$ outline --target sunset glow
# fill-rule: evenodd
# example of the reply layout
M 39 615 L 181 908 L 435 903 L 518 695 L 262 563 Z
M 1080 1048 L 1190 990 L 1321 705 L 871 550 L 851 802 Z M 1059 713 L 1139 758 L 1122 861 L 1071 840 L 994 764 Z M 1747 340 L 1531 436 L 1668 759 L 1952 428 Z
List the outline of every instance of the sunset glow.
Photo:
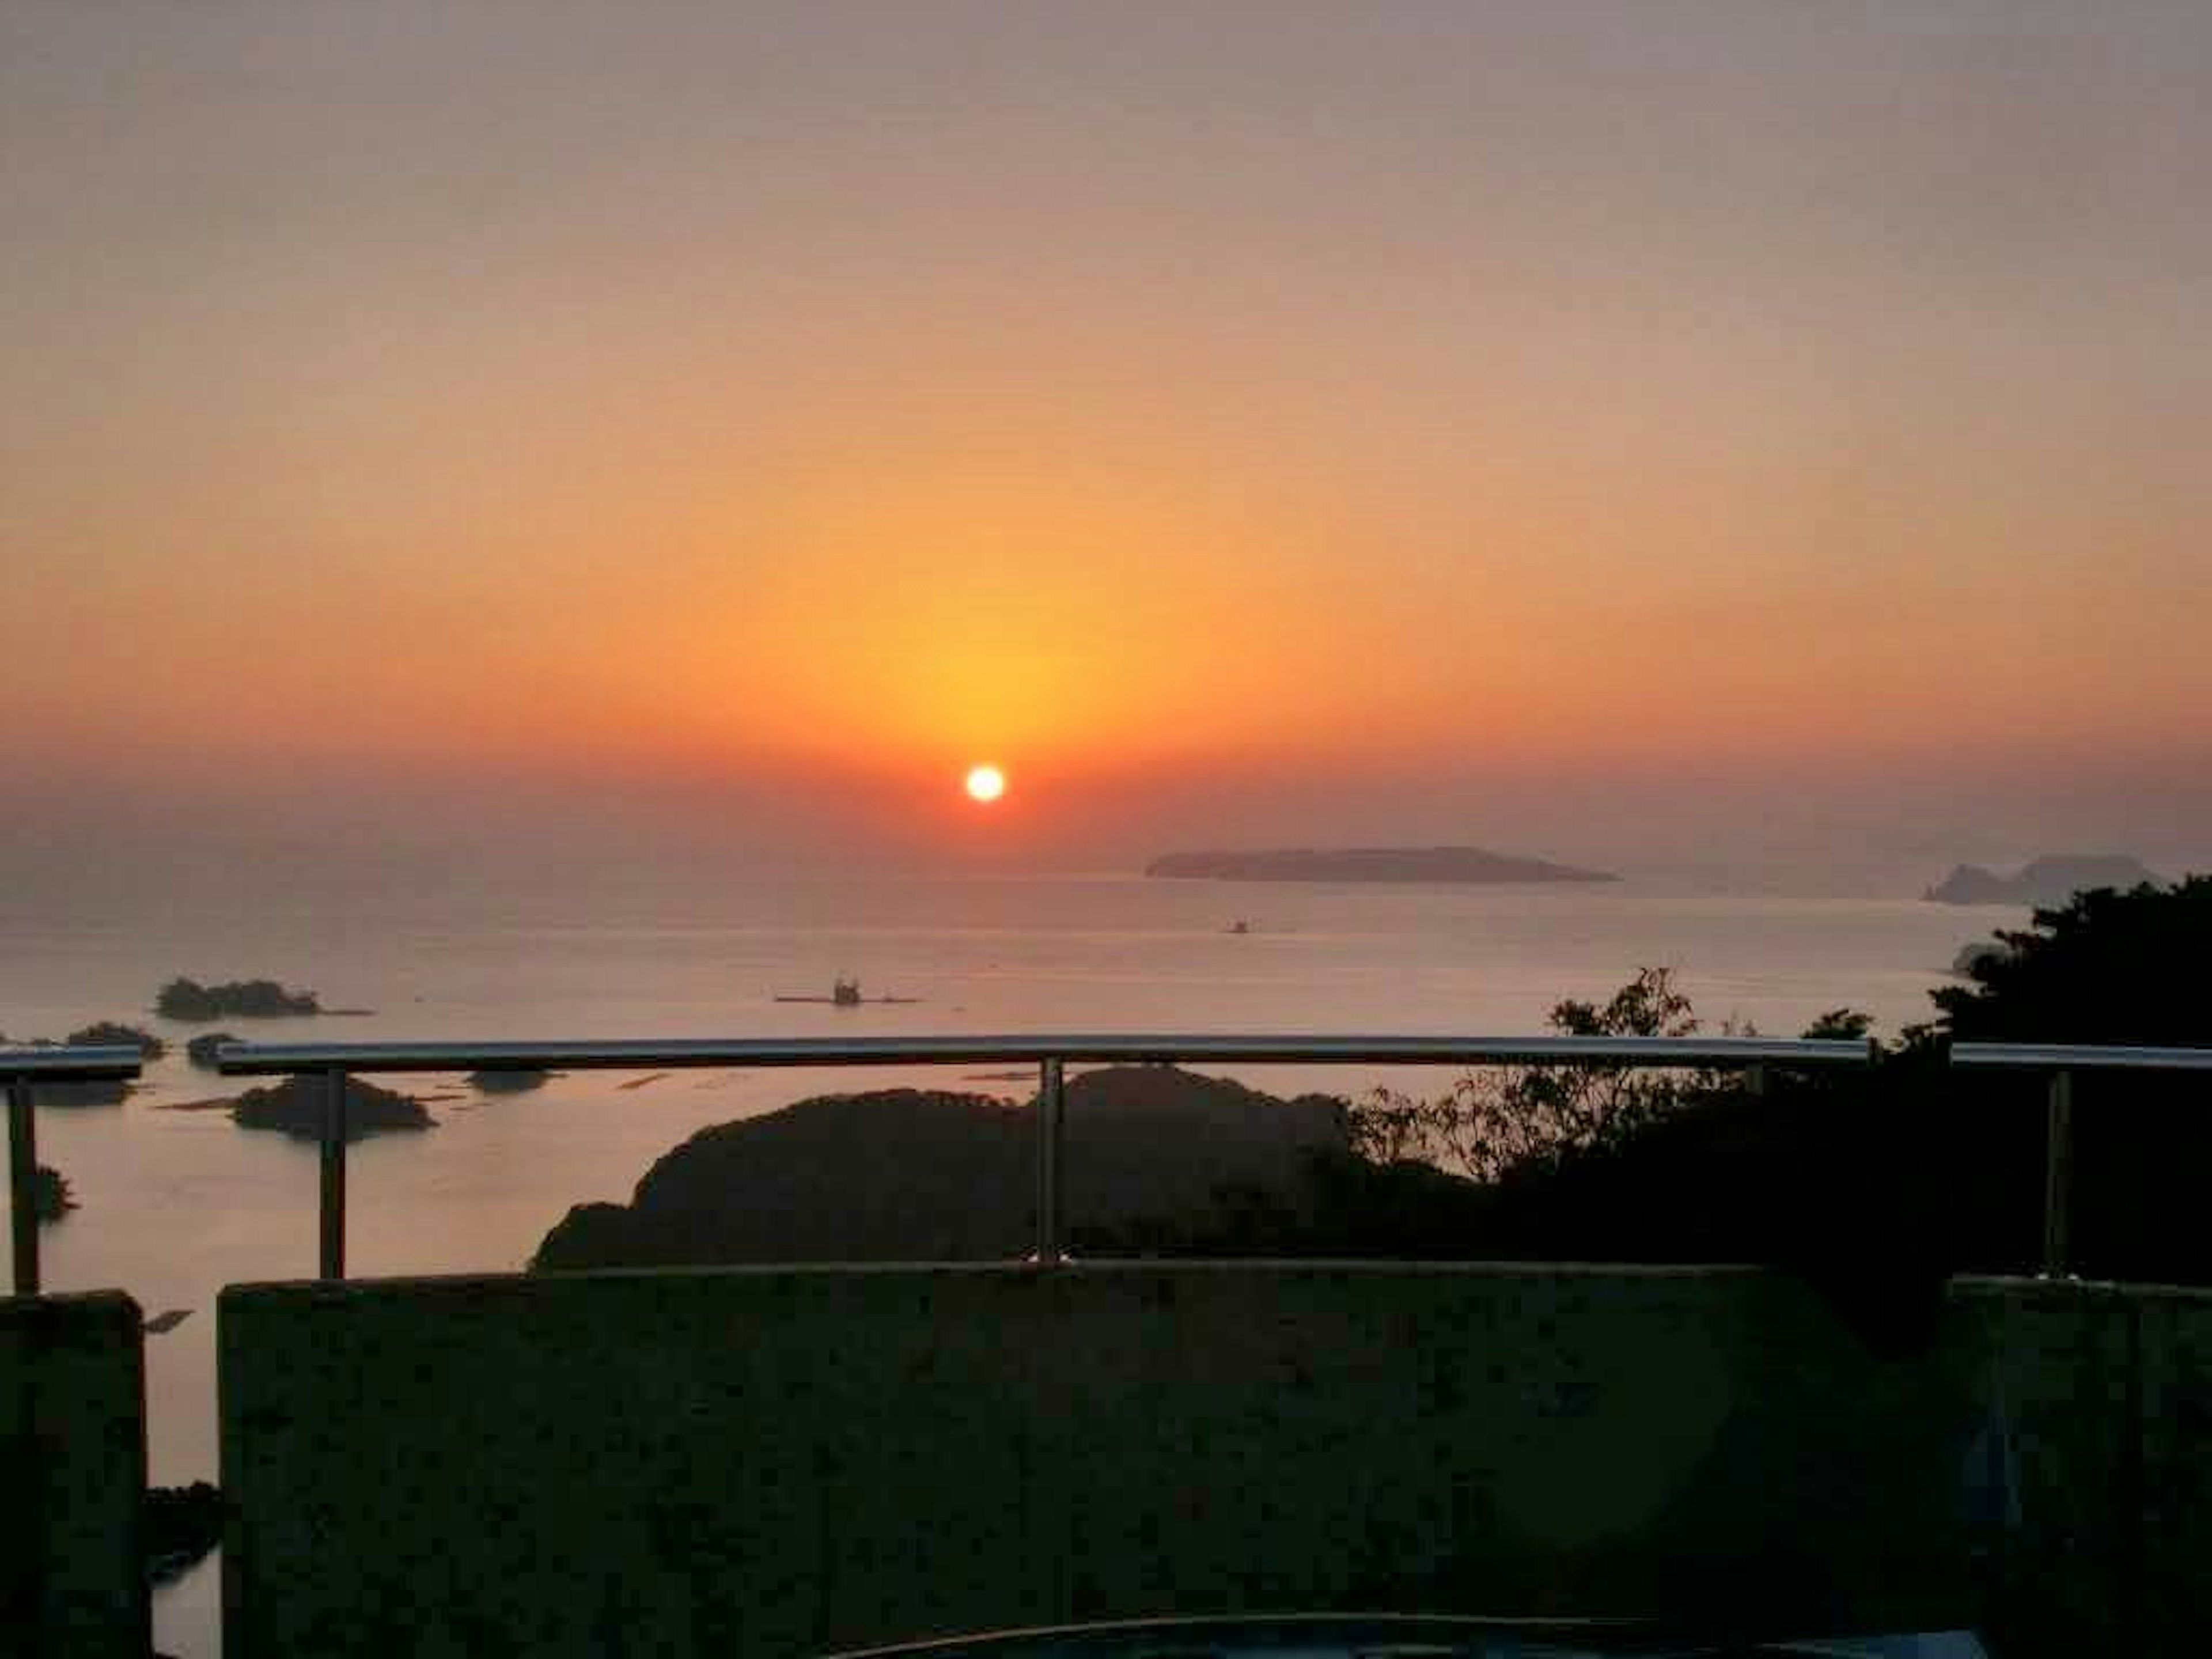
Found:
M 1004 794 L 1006 785 L 1006 775 L 996 766 L 983 764 L 971 768 L 965 778 L 965 791 L 974 801 L 985 804 L 996 801 Z
M 0 342 L 16 392 L 0 410 L 0 560 L 26 629 L 0 668 L 27 841 L 64 845 L 64 804 L 174 780 L 172 817 L 290 834 L 252 792 L 301 817 L 398 809 L 432 841 L 517 776 L 672 810 L 829 858 L 837 846 L 1042 858 L 1114 821 L 1117 860 L 1241 813 L 1255 836 L 1544 834 L 1547 823 L 1635 824 L 1615 792 L 1645 774 L 1723 826 L 1761 825 L 1814 756 L 1845 797 L 2027 839 L 2036 802 L 2069 842 L 2133 846 L 2206 820 L 2179 781 L 2212 776 L 2212 566 L 2199 434 L 2212 414 L 2212 226 L 2185 156 L 2212 150 L 2212 103 L 2177 65 L 2212 63 L 2212 21 L 2136 15 L 2123 54 L 2106 11 L 2018 27 L 2001 0 L 1962 0 L 1942 52 L 1887 12 L 1697 1 L 1669 27 L 1569 23 L 1527 7 L 749 8 L 620 37 L 557 8 L 508 43 L 489 20 L 403 0 L 330 20 L 320 9 L 27 8 L 0 27 L 9 153 L 51 158 L 0 175 L 12 258 Z M 979 750 L 1021 758 L 1024 787 L 986 839 L 957 790 Z

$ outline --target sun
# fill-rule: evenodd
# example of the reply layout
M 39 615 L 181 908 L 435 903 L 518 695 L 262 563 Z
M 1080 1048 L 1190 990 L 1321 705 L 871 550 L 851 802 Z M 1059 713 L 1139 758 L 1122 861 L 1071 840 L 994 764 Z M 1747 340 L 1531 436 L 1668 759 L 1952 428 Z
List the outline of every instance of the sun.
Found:
M 1006 777 L 1000 768 L 988 764 L 979 764 L 971 768 L 966 775 L 964 785 L 967 794 L 977 803 L 989 803 L 996 800 L 1006 792 Z

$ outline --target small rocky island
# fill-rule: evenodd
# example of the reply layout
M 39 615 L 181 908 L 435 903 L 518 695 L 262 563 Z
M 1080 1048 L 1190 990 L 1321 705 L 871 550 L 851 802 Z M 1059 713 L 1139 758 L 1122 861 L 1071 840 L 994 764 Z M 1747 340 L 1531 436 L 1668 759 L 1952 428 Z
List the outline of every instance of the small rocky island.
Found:
M 2064 906 L 2076 891 L 2108 888 L 2126 891 L 2145 884 L 2160 884 L 2161 878 L 2134 857 L 2123 854 L 2069 854 L 2039 857 L 2008 877 L 1975 865 L 1957 865 L 1945 879 L 1923 892 L 1925 901 L 1964 905 L 2007 905 L 2052 908 Z
M 1484 884 L 1601 883 L 1619 880 L 1615 874 L 1532 858 L 1504 854 L 1474 847 L 1310 849 L 1306 848 L 1173 853 L 1156 858 L 1145 869 L 1150 877 L 1275 882 L 1367 882 Z
M 185 1051 L 188 1062 L 197 1069 L 216 1070 L 220 1048 L 227 1044 L 242 1042 L 242 1038 L 227 1030 L 194 1036 L 186 1042 Z
M 44 1078 L 36 1083 L 36 1099 L 40 1105 L 60 1107 L 120 1105 L 134 1086 L 125 1079 Z M 115 1046 L 136 1048 L 145 1060 L 159 1059 L 167 1048 L 161 1040 L 140 1028 L 111 1021 L 99 1021 L 70 1032 L 64 1040 L 70 1046 Z M 25 1046 L 34 1048 L 53 1047 L 50 1039 L 37 1039 Z
M 320 1075 L 289 1077 L 276 1085 L 246 1091 L 231 1104 L 233 1121 L 245 1128 L 276 1130 L 299 1139 L 320 1140 L 323 1130 L 327 1085 Z M 437 1127 L 437 1121 L 415 1097 L 374 1085 L 358 1078 L 346 1079 L 346 1139 L 349 1143 L 376 1133 L 421 1130 Z
M 227 1018 L 259 1018 L 317 1015 L 324 1012 L 315 992 L 291 990 L 276 981 L 258 979 L 206 985 L 180 975 L 162 987 L 156 998 L 155 1012 L 164 1018 L 187 1023 L 203 1023 Z
M 166 1042 L 143 1028 L 117 1021 L 97 1021 L 68 1033 L 64 1042 L 70 1046 L 117 1046 L 137 1048 L 144 1060 L 160 1060 L 167 1052 Z
M 550 1074 L 546 1069 L 536 1067 L 502 1067 L 480 1070 L 470 1073 L 466 1080 L 478 1092 L 485 1094 L 505 1094 L 524 1092 L 543 1086 Z

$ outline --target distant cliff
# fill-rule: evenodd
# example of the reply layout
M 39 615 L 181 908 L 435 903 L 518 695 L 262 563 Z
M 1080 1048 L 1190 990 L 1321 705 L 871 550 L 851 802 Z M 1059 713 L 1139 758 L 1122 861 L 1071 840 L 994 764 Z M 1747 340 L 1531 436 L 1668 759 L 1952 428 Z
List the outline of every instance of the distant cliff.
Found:
M 896 1090 L 811 1098 L 767 1115 L 706 1128 L 659 1160 L 639 1183 L 630 1205 L 578 1205 L 544 1240 L 532 1263 L 538 1270 L 684 1264 L 827 1261 L 1006 1259 L 1027 1252 L 1034 1243 L 1036 1109 L 975 1094 Z M 1064 1202 L 1070 1232 L 1204 1223 L 1225 1194 L 1259 1192 L 1286 1204 L 1300 1188 L 1307 1155 L 1346 1147 L 1339 1103 L 1320 1096 L 1283 1100 L 1223 1080 L 1164 1066 L 1124 1066 L 1075 1077 L 1066 1087 Z
M 2076 891 L 2104 888 L 2128 890 L 2145 883 L 2157 884 L 2162 879 L 2132 856 L 2119 854 L 2048 855 L 2033 860 L 2013 875 L 2004 876 L 1978 866 L 1958 865 L 1944 880 L 1924 891 L 1924 900 L 1954 904 L 2003 904 L 2050 908 L 2064 905 Z
M 1154 877 L 1254 881 L 1455 883 L 1488 884 L 1609 882 L 1620 878 L 1613 874 L 1535 859 L 1502 854 L 1472 847 L 1437 847 L 1186 852 L 1162 855 L 1146 866 L 1146 874 Z

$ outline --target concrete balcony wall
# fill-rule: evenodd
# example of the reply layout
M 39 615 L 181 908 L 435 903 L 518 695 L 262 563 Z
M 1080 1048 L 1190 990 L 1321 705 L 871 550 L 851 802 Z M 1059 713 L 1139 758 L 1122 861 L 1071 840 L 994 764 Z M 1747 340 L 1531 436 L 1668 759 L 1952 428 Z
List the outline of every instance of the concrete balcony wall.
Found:
M 2137 1611 L 2131 1626 L 2118 1633 L 2147 1653 L 2203 1653 L 2212 1643 L 2212 1292 L 2198 1290 L 2142 1288 L 2126 1292 L 2130 1364 L 2124 1374 L 2126 1407 L 2138 1431 L 2117 1470 L 2119 1505 L 2136 1522 L 2127 1534 L 2131 1556 L 2121 1562 L 2114 1594 L 2122 1605 Z M 2112 1388 L 2094 1392 L 2084 1383 L 2085 1401 L 2110 1401 Z
M 140 1531 L 146 1475 L 142 1321 L 137 1305 L 119 1291 L 86 1295 L 0 1299 L 0 1653 L 31 1659 L 145 1659 L 151 1635 Z
M 800 1268 L 233 1287 L 220 1310 L 229 1659 L 297 1655 L 793 1655 L 977 1628 L 1122 1616 L 1322 1608 L 1621 1615 L 1726 1613 L 1765 1627 L 1949 1626 L 2014 1612 L 2031 1636 L 2102 1650 L 2128 1561 L 2129 1362 L 2136 1317 L 2118 1297 L 1963 1285 L 1935 1346 L 1909 1359 L 1875 1358 L 1797 1281 L 1754 1271 L 1244 1264 L 1011 1268 Z

